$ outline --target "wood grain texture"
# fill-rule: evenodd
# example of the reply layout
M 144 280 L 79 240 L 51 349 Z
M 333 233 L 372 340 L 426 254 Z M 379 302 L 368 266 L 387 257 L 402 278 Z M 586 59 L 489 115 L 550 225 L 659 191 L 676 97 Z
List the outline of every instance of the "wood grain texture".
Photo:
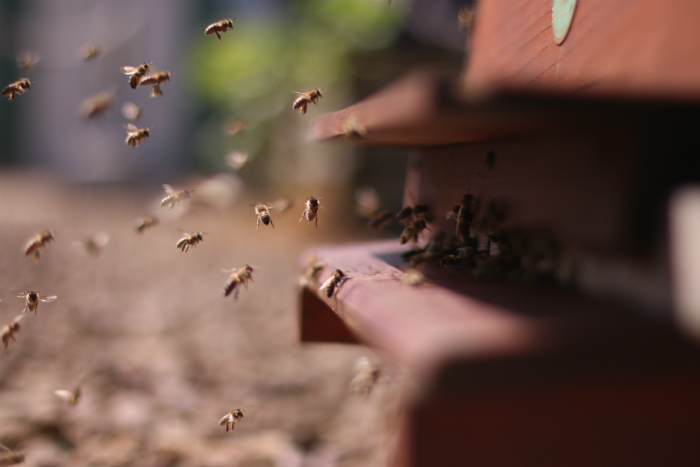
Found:
M 568 36 L 561 46 L 556 45 L 553 38 L 551 12 L 552 0 L 483 0 L 479 2 L 469 65 L 464 80 L 467 88 L 545 89 L 549 91 L 574 92 L 611 95 L 647 96 L 700 99 L 700 58 L 697 53 L 700 35 L 696 20 L 700 17 L 700 2 L 692 0 L 587 0 L 579 2 Z

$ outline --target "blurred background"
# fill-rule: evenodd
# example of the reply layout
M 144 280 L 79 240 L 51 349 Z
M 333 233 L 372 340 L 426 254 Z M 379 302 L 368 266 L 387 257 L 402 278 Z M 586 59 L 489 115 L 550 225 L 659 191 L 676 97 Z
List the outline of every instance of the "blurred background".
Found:
M 468 0 L 264 0 L 216 1 L 0 0 L 0 84 L 4 86 L 24 76 L 36 84 L 12 102 L 0 100 L 0 241 L 5 247 L 0 258 L 0 325 L 10 322 L 24 307 L 16 293 L 32 289 L 59 298 L 25 319 L 20 333 L 0 359 L 0 443 L 27 451 L 27 465 L 385 465 L 397 398 L 409 377 L 387 366 L 376 390 L 367 398 L 348 392 L 355 358 L 371 353 L 360 347 L 336 345 L 301 345 L 297 334 L 298 280 L 306 252 L 319 244 L 357 241 L 398 234 L 390 227 L 381 233 L 366 230 L 368 212 L 356 206 L 357 189 L 374 209 L 400 209 L 408 151 L 313 143 L 306 137 L 315 118 L 349 106 L 418 67 L 457 72 L 464 66 L 466 37 L 458 30 L 457 13 Z M 171 72 L 171 80 L 162 85 L 163 97 L 150 98 L 151 88 L 131 89 L 120 67 L 143 64 Z M 220 270 L 248 264 L 255 264 L 254 280 L 235 302 L 220 295 L 227 276 Z M 295 202 L 289 212 L 271 211 L 276 230 L 264 226 L 256 233 L 252 204 L 287 198 Z M 26 240 L 44 228 L 57 236 L 36 265 L 21 252 Z M 168 211 L 159 206 L 163 183 L 196 190 L 192 200 Z M 253 409 L 231 436 L 217 422 L 227 411 L 253 404 Z M 292 108 L 295 92 L 321 88 L 324 96 L 302 116 Z M 306 197 L 322 197 L 318 228 L 298 221 Z M 202 243 L 185 254 L 175 248 L 181 230 L 208 232 Z M 151 128 L 150 135 L 137 149 L 126 145 L 124 124 Z M 207 25 L 224 18 L 237 18 L 221 40 L 202 34 Z M 69 407 L 52 393 L 80 385 L 85 396 L 76 407 Z M 161 223 L 138 236 L 134 230 L 135 217 L 158 215 Z M 84 242 L 98 234 L 110 236 L 100 255 L 87 252 Z M 91 98 L 100 93 L 107 98 L 100 109 Z M 86 119 L 89 108 L 100 114 Z M 97 53 L 84 57 L 90 45 Z

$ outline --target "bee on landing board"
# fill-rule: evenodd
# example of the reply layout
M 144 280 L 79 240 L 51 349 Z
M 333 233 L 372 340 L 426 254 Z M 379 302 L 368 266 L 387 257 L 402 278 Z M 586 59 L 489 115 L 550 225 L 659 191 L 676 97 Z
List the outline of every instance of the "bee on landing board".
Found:
M 234 429 L 236 424 L 244 417 L 244 413 L 249 410 L 253 406 L 248 406 L 243 409 L 235 409 L 223 416 L 220 420 L 220 426 L 226 425 L 226 432 L 228 432 L 230 427 L 231 433 Z
M 314 197 L 316 196 L 312 196 L 307 199 L 305 204 L 305 208 L 299 221 L 300 222 L 305 218 L 309 221 L 315 220 L 316 229 L 317 227 L 319 203 L 319 198 Z
M 154 86 L 150 97 L 155 97 L 159 95 L 163 96 L 160 86 L 166 81 L 170 81 L 171 75 L 170 71 L 160 71 L 142 78 L 139 84 L 141 86 Z
M 146 229 L 151 227 L 157 225 L 159 222 L 158 218 L 154 216 L 146 216 L 148 217 L 140 218 L 136 219 L 135 224 L 135 229 L 138 234 L 143 233 Z
M 161 207 L 166 207 L 170 210 L 182 201 L 191 199 L 190 194 L 196 190 L 189 190 L 185 189 L 177 191 L 174 190 L 170 185 L 164 184 L 163 187 L 167 195 L 161 202 Z
M 138 128 L 130 123 L 124 126 L 127 132 L 127 136 L 125 140 L 125 143 L 135 148 L 139 146 L 144 140 L 150 136 L 150 128 Z
M 46 247 L 46 245 L 55 239 L 53 233 L 49 231 L 44 231 L 39 233 L 30 239 L 29 239 L 24 248 L 25 255 L 28 256 L 33 253 L 35 257 L 35 262 L 38 263 L 40 262 L 40 254 L 39 250 Z
M 24 462 L 25 458 L 25 454 L 22 452 L 12 450 L 1 444 L 0 445 L 0 466 L 8 466 L 18 464 Z
M 270 216 L 269 209 L 267 205 L 261 203 L 257 203 L 259 204 L 253 205 L 257 216 L 256 231 L 258 231 L 259 227 L 259 223 L 262 221 L 264 225 L 272 225 L 273 228 L 275 228 Z
M 18 315 L 9 323 L 5 325 L 2 329 L 2 341 L 4 345 L 4 349 L 7 350 L 10 340 L 16 342 L 14 335 L 20 332 L 21 326 L 21 320 L 27 316 L 25 315 Z
M 224 33 L 233 27 L 233 22 L 237 19 L 235 18 L 231 19 L 224 19 L 212 24 L 208 25 L 205 29 L 205 35 L 210 35 L 215 34 L 221 43 L 221 38 L 220 33 Z
M 254 270 L 252 266 L 247 263 L 245 266 L 233 269 L 223 269 L 224 272 L 228 273 L 230 277 L 224 288 L 223 295 L 227 298 L 235 289 L 234 300 L 238 300 L 237 299 L 241 284 L 245 286 L 246 290 L 248 289 L 248 281 L 252 279 L 252 273 Z
M 293 102 L 293 109 L 299 110 L 300 114 L 304 115 L 306 113 L 308 104 L 313 103 L 311 104 L 317 105 L 318 98 L 323 97 L 320 88 L 316 88 L 306 92 L 296 92 L 296 94 L 300 96 Z
M 54 395 L 60 399 L 67 402 L 72 406 L 76 406 L 82 396 L 81 391 L 79 386 L 74 389 L 70 390 L 61 389 L 54 391 Z
M 149 71 L 151 62 L 146 62 L 136 67 L 124 66 L 120 68 L 121 72 L 129 76 L 129 83 L 132 89 L 136 89 L 140 83 L 141 80 L 146 74 Z
M 30 89 L 31 85 L 35 83 L 26 78 L 21 78 L 19 80 L 9 84 L 2 91 L 2 96 L 8 96 L 8 101 L 13 101 L 16 95 L 22 95 L 26 91 Z
M 189 233 L 179 229 L 185 236 L 178 241 L 176 245 L 177 248 L 181 249 L 182 252 L 187 252 L 190 246 L 196 246 L 199 242 L 203 241 L 203 235 L 208 234 L 205 232 L 199 232 Z
M 331 298 L 343 284 L 347 278 L 347 277 L 340 269 L 336 269 L 326 281 L 320 286 L 319 291 L 323 292 L 328 298 Z
M 28 310 L 37 313 L 38 305 L 40 301 L 48 303 L 54 301 L 58 296 L 45 296 L 41 295 L 36 291 L 29 291 L 27 292 L 22 292 L 16 297 L 25 299 L 25 307 L 22 313 L 24 313 Z

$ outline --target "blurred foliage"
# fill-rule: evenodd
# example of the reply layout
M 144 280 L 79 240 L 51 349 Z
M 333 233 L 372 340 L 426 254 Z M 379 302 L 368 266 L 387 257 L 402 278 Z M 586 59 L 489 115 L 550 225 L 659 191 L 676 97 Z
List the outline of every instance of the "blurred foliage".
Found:
M 221 44 L 212 36 L 201 36 L 190 53 L 190 80 L 210 112 L 211 117 L 201 125 L 196 138 L 199 163 L 204 168 L 219 169 L 223 167 L 223 153 L 232 150 L 246 150 L 254 160 L 269 138 L 274 119 L 290 106 L 295 97 L 293 91 L 304 91 L 317 87 L 333 90 L 336 95 L 344 94 L 351 84 L 353 73 L 351 66 L 351 55 L 354 51 L 383 48 L 391 45 L 400 32 L 403 17 L 408 11 L 395 1 L 390 7 L 385 0 L 301 0 L 286 3 L 283 15 L 261 18 L 238 18 L 232 30 L 224 33 Z M 248 129 L 234 142 L 230 144 L 221 129 L 225 118 L 240 118 L 248 123 Z

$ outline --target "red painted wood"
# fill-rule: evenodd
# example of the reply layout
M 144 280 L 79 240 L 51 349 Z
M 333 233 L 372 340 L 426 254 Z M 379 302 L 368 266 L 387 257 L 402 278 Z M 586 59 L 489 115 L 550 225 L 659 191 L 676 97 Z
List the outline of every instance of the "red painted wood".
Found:
M 301 296 L 300 331 L 300 337 L 302 342 L 316 342 L 345 343 L 354 344 L 359 343 L 357 339 L 350 331 L 340 318 L 333 311 L 333 310 L 314 293 L 307 288 L 303 288 Z

